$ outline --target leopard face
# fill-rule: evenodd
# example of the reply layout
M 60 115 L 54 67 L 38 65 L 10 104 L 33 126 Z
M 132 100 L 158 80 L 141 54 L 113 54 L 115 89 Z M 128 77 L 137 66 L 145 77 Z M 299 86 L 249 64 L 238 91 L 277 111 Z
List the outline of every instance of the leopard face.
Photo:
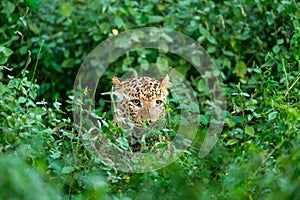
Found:
M 122 81 L 116 77 L 113 78 L 112 81 L 114 85 L 114 94 L 117 96 L 116 107 L 114 114 L 115 115 L 114 120 L 119 127 L 126 128 L 130 127 L 137 129 L 142 129 L 146 126 L 156 126 L 160 120 L 164 120 L 165 116 L 165 107 L 168 94 L 167 88 L 169 84 L 169 77 L 167 74 L 162 80 L 158 80 L 150 77 L 138 77 L 129 79 Z

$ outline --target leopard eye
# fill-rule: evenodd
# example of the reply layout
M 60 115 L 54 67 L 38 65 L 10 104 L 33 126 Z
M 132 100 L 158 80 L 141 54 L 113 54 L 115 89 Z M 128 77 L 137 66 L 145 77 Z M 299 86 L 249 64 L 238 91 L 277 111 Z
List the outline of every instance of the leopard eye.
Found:
M 141 106 L 141 104 L 140 100 L 136 99 L 131 100 L 132 103 L 137 106 Z
M 162 104 L 164 102 L 161 100 L 156 100 L 156 105 L 158 106 Z

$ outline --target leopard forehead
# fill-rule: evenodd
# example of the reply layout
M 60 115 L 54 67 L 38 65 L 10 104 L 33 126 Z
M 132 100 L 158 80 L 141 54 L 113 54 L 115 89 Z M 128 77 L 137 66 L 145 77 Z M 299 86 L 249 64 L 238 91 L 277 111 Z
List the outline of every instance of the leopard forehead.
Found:
M 133 78 L 122 81 L 121 85 L 118 86 L 117 90 L 128 95 L 131 99 L 135 98 L 143 100 L 151 100 L 157 98 L 162 98 L 167 95 L 167 93 L 161 85 L 161 82 L 156 79 L 149 77 L 135 77 L 137 78 Z

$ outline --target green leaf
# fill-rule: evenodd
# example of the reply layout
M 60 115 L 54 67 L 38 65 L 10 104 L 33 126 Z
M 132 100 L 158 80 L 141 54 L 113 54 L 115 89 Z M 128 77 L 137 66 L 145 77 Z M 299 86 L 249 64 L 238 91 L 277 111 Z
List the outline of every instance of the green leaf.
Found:
M 174 69 L 181 73 L 185 78 L 187 73 L 187 72 L 190 68 L 190 66 L 177 66 L 179 67 L 175 67 Z
M 299 19 L 300 19 L 300 10 L 297 10 L 295 13 L 296 18 Z
M 226 144 L 227 145 L 233 145 L 237 143 L 238 143 L 238 139 L 234 138 L 229 140 L 228 140 Z
M 149 23 L 158 23 L 162 21 L 163 21 L 164 17 L 160 16 L 148 16 L 149 20 Z
M 200 79 L 197 84 L 197 89 L 201 92 L 205 92 L 203 93 L 208 94 L 209 93 L 209 89 L 206 84 L 204 80 L 202 79 Z
M 250 97 L 250 94 L 243 92 L 242 91 L 241 95 L 246 97 Z
M 60 105 L 63 105 L 61 103 L 56 101 L 56 102 L 53 103 L 53 105 L 58 111 L 60 109 Z
M 19 97 L 17 102 L 20 104 L 21 103 L 25 103 L 26 102 L 26 98 L 22 96 L 20 97 Z
M 166 58 L 162 57 L 158 57 L 156 63 L 158 66 L 168 66 L 168 60 Z
M 36 10 L 38 10 L 40 6 L 40 0 L 26 0 L 26 3 L 28 3 L 30 7 Z
M 160 143 L 156 146 L 159 148 L 163 148 L 169 144 L 165 143 Z
M 75 63 L 75 59 L 73 58 L 69 58 L 67 59 L 66 59 L 62 62 L 61 67 L 64 68 L 73 68 Z
M 210 55 L 210 53 L 214 53 L 216 51 L 216 47 L 214 46 L 209 46 L 207 49 L 207 51 Z
M 236 55 L 231 51 L 229 51 L 223 50 L 223 53 L 228 56 L 232 57 Z
M 70 16 L 73 10 L 73 7 L 71 3 L 65 3 L 61 5 L 60 9 L 63 16 L 68 17 Z
M 164 52 L 168 52 L 169 50 L 169 45 L 165 42 L 163 41 L 158 44 L 158 48 L 162 50 Z
M 244 130 L 246 134 L 247 134 L 251 136 L 256 136 L 255 133 L 255 131 L 253 127 L 251 126 L 246 126 Z
M 6 85 L 5 87 L 1 81 L 0 84 L 0 96 L 1 96 L 6 92 L 5 88 L 6 90 Z M 0 71 L 0 80 L 2 78 L 1 75 L 2 75 L 2 71 Z
M 163 37 L 166 41 L 171 43 L 174 42 L 173 38 L 166 34 L 163 34 Z
M 191 61 L 192 59 L 192 64 L 195 66 L 200 66 L 201 63 L 200 58 L 198 55 L 194 55 L 193 57 L 192 55 Z
M 116 16 L 114 20 L 115 25 L 119 28 L 121 28 L 124 24 L 123 20 L 118 16 Z
M 208 116 L 204 115 L 200 115 L 199 118 L 200 122 L 205 125 L 209 124 L 208 123 Z
M 279 45 L 284 43 L 284 39 L 279 39 L 278 41 L 277 39 L 277 44 L 279 44 Z
M 2 13 L 4 10 L 5 14 L 9 15 L 14 12 L 15 8 L 15 5 L 9 1 L 6 1 L 2 2 L 3 9 Z
M 124 48 L 125 49 L 130 47 L 131 45 L 130 41 L 126 38 L 122 37 L 118 37 L 115 41 L 115 46 L 120 48 Z
M 257 0 L 255 1 L 258 8 L 261 14 L 263 11 L 263 7 L 261 2 L 259 1 L 261 0 Z
M 8 59 L 13 53 L 14 52 L 10 49 L 6 47 L 2 46 L 0 46 L 0 65 L 2 65 L 6 63 Z
M 67 167 L 63 167 L 61 173 L 66 174 L 68 174 L 72 172 L 73 170 L 74 172 L 74 167 L 72 166 L 65 166 Z
M 266 21 L 267 19 L 267 24 L 270 25 L 272 25 L 274 22 L 274 17 L 272 13 L 270 12 L 268 12 L 267 15 L 267 17 Z
M 272 121 L 273 120 L 277 117 L 277 113 L 279 112 L 276 111 L 274 111 L 268 114 L 268 120 Z
M 247 68 L 246 64 L 242 61 L 238 61 L 235 66 L 235 68 L 236 72 L 239 77 L 244 77 L 244 76 L 247 72 Z
M 240 40 L 245 40 L 249 39 L 251 35 L 251 31 L 248 29 L 244 31 L 243 34 L 237 35 L 236 38 Z
M 201 26 L 199 26 L 199 30 L 200 34 L 206 37 L 210 36 L 209 32 L 207 30 Z
M 56 159 L 60 157 L 61 155 L 62 154 L 58 151 L 54 151 L 56 152 L 52 152 L 50 156 L 51 158 Z
M 217 44 L 217 42 L 213 36 L 208 36 L 207 38 L 210 43 L 213 44 Z
M 280 52 L 280 46 L 279 45 L 275 45 L 272 49 L 275 54 L 276 52 L 276 54 Z
M 109 127 L 109 125 L 105 120 L 101 120 L 102 124 L 106 127 Z
M 30 23 L 29 26 L 30 30 L 34 32 L 34 33 L 38 35 L 38 33 L 39 35 L 41 31 L 39 27 L 34 23 Z
M 62 67 L 60 65 L 53 61 L 52 63 L 51 61 L 51 66 L 58 72 L 64 73 L 63 72 Z
M 232 119 L 233 122 L 238 123 L 243 123 L 247 120 L 246 119 L 240 116 L 233 116 Z

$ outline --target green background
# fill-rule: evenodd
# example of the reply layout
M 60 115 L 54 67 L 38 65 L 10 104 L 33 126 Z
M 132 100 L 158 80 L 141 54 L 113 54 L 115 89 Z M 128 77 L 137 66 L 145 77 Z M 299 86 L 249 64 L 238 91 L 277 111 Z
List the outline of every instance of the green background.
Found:
M 177 1 L 173 0 L 127 1 L 99 1 L 13 0 L 0 2 L 0 185 L 0 199 L 172 199 L 300 199 L 300 151 L 299 76 L 300 46 L 300 3 L 290 0 L 273 0 L 199 1 L 189 0 Z M 183 33 L 192 38 L 205 48 L 221 73 L 226 89 L 228 103 L 224 128 L 216 146 L 206 157 L 201 159 L 196 155 L 207 130 L 209 108 L 202 101 L 198 105 L 205 111 L 200 116 L 201 125 L 193 145 L 177 161 L 165 168 L 149 173 L 135 174 L 125 173 L 109 168 L 85 149 L 72 122 L 72 89 L 77 71 L 89 52 L 101 42 L 119 32 L 142 27 L 162 27 Z M 172 66 L 190 82 L 199 100 L 207 95 L 206 87 L 200 75 L 184 59 L 176 59 L 167 53 L 146 49 L 128 53 L 114 62 L 101 79 L 102 84 L 99 93 L 111 91 L 111 77 L 121 76 L 135 66 L 156 63 Z M 99 96 L 96 101 L 97 111 L 104 130 L 110 132 L 112 127 L 109 96 Z

